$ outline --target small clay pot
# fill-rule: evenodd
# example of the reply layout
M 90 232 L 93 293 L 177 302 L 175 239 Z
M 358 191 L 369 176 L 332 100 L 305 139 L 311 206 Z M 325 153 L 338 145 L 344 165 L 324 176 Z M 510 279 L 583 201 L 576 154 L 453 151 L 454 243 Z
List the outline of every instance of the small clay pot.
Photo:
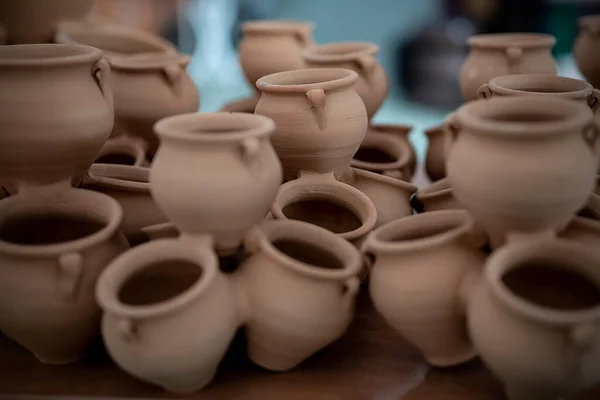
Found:
M 465 330 L 466 320 L 466 302 L 479 279 L 485 258 L 480 249 L 485 243 L 483 234 L 476 230 L 474 222 L 464 210 L 447 210 L 406 217 L 381 226 L 371 233 L 361 247 L 362 252 L 374 259 L 369 278 L 369 292 L 378 313 L 409 342 L 420 350 L 431 365 L 445 367 L 461 364 L 475 357 L 476 353 Z
M 537 241 L 519 244 L 511 244 L 493 253 L 485 266 L 483 284 L 477 289 L 469 302 L 468 313 L 468 323 L 470 335 L 482 359 L 494 375 L 504 382 L 508 399 L 514 400 L 553 399 L 565 398 L 597 383 L 600 354 L 597 350 L 600 343 L 600 272 L 597 259 L 582 246 L 575 243 L 554 239 L 545 239 Z
M 494 77 L 512 74 L 543 74 L 556 75 L 556 65 L 552 57 L 551 51 L 557 40 L 551 35 L 535 33 L 495 33 L 493 34 L 484 34 L 471 36 L 468 40 L 470 48 L 469 54 L 461 68 L 459 80 L 462 94 L 466 101 L 476 100 L 478 96 L 478 88 L 483 84 L 488 82 Z
M 598 54 L 597 49 L 600 42 L 600 15 L 590 15 L 579 18 L 579 34 L 576 39 L 573 48 L 573 53 L 577 65 L 579 69 L 592 86 L 596 87 L 600 87 L 600 54 Z
M 299 221 L 270 221 L 262 224 L 246 241 L 246 249 L 252 254 L 234 274 L 246 322 L 245 328 L 249 358 L 263 368 L 274 371 L 286 371 L 295 367 L 307 358 L 341 337 L 348 327 L 354 316 L 355 299 L 360 287 L 360 282 L 357 275 L 361 267 L 361 254 L 350 243 L 322 228 Z
M 306 48 L 303 52 L 303 57 L 307 68 L 325 68 L 329 67 L 349 69 L 355 71 L 359 76 L 356 86 L 356 91 L 364 102 L 369 120 L 374 116 L 384 102 L 388 92 L 388 80 L 384 70 L 377 60 L 377 55 L 379 51 L 379 46 L 373 43 L 365 42 L 342 42 L 322 45 L 313 45 Z
M 391 136 L 403 141 L 407 146 L 409 152 L 408 170 L 407 174 L 411 179 L 415 172 L 417 164 L 417 157 L 416 152 L 411 142 L 409 136 L 414 126 L 401 124 L 369 124 L 367 132 L 367 137 L 372 133 L 376 133 Z
M 418 204 L 416 210 L 420 213 L 433 211 L 457 209 L 464 209 L 464 208 L 453 195 L 453 191 L 450 185 L 448 178 L 444 178 L 430 184 L 429 186 L 420 189 L 416 192 L 415 199 Z
M 140 138 L 126 135 L 125 135 L 109 139 L 105 144 L 95 161 L 95 163 L 102 164 L 111 164 L 133 166 L 146 166 L 147 164 L 146 157 L 147 143 Z
M 259 100 L 259 96 L 255 96 L 234 101 L 225 105 L 220 111 L 227 112 L 237 112 L 250 113 L 254 113 L 257 104 Z
M 425 169 L 429 179 L 433 182 L 437 181 L 446 177 L 445 155 L 444 150 L 444 141 L 443 128 L 441 125 L 427 129 L 424 132 L 428 140 L 428 145 L 426 154 Z

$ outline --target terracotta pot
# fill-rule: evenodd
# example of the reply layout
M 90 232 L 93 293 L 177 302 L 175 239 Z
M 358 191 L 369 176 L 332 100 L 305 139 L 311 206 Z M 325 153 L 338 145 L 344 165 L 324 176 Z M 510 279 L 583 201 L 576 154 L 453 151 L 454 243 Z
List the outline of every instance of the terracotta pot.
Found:
M 508 398 L 512 400 L 558 399 L 564 398 L 597 383 L 598 375 L 600 335 L 598 329 L 600 318 L 600 274 L 598 268 L 598 259 L 586 252 L 586 248 L 570 242 L 551 239 L 519 245 L 510 245 L 494 253 L 486 263 L 483 283 L 476 291 L 469 303 L 468 320 L 470 335 L 482 359 L 492 372 L 505 383 Z
M 385 135 L 392 136 L 403 141 L 408 147 L 409 154 L 408 159 L 409 159 L 407 168 L 409 177 L 412 178 L 415 172 L 417 164 L 417 157 L 416 152 L 411 142 L 409 136 L 414 126 L 399 124 L 369 124 L 367 132 L 367 136 L 373 133 L 383 134 Z
M 80 19 L 85 17 L 90 11 L 93 5 L 93 0 L 46 0 L 41 2 L 38 0 L 21 0 L 17 1 L 3 1 L 0 5 L 0 26 L 6 33 L 6 44 L 25 44 L 48 43 L 52 42 L 57 23 L 62 20 L 71 19 Z
M 359 77 L 355 87 L 357 92 L 365 104 L 369 120 L 374 116 L 384 102 L 388 92 L 388 80 L 384 70 L 377 60 L 377 55 L 379 51 L 379 46 L 373 43 L 363 42 L 343 42 L 321 45 L 308 46 L 303 52 L 303 57 L 307 68 L 324 68 L 328 67 L 349 69 L 355 71 Z
M 109 354 L 120 367 L 130 374 L 142 380 L 161 386 L 170 392 L 187 393 L 199 390 L 210 383 L 241 321 L 236 306 L 236 296 L 229 281 L 218 269 L 217 259 L 209 247 L 185 240 L 159 240 L 138 246 L 115 260 L 100 277 L 96 289 L 96 297 L 104 312 L 102 323 L 102 335 Z
M 546 97 L 559 97 L 582 102 L 588 105 L 595 113 L 600 106 L 600 90 L 594 88 L 587 82 L 581 80 L 551 75 L 525 74 L 523 75 L 507 75 L 494 78 L 480 86 L 478 93 L 481 98 L 488 99 L 494 96 L 515 96 L 532 95 Z
M 246 98 L 239 100 L 234 101 L 225 105 L 220 111 L 227 112 L 235 112 L 254 113 L 257 102 L 258 103 L 260 96 L 254 96 L 252 97 Z
M 351 70 L 328 68 L 288 71 L 270 75 L 260 78 L 256 85 L 263 93 L 256 107 L 255 113 L 265 115 L 273 119 L 276 125 L 276 131 L 271 140 L 283 165 L 285 180 L 295 179 L 300 171 L 311 171 L 321 173 L 335 171 L 341 172 L 347 168 L 365 136 L 368 122 L 364 104 L 354 89 L 354 84 L 359 76 Z
M 144 167 L 104 164 L 93 164 L 82 184 L 83 188 L 97 191 L 108 195 L 117 200 L 123 209 L 124 215 L 121 229 L 131 244 L 138 244 L 146 240 L 146 236 L 142 232 L 140 228 L 155 224 L 167 222 L 165 215 L 159 210 L 150 194 L 150 186 L 148 182 L 149 169 Z
M 579 18 L 579 34 L 574 43 L 573 52 L 577 66 L 581 72 L 594 87 L 600 87 L 600 55 L 597 51 L 598 44 L 600 43 L 600 15 L 590 15 Z
M 361 266 L 361 255 L 351 244 L 322 228 L 299 221 L 269 221 L 264 224 L 247 239 L 246 247 L 252 254 L 235 273 L 238 291 L 247 320 L 245 330 L 248 346 L 248 354 L 251 360 L 266 369 L 276 371 L 290 370 L 315 353 L 341 337 L 348 327 L 354 315 L 355 299 L 360 286 L 357 276 Z
M 431 181 L 434 182 L 446 177 L 445 155 L 444 150 L 444 138 L 442 125 L 426 129 L 424 132 L 428 140 L 428 145 L 426 154 L 425 169 L 428 176 Z
M 238 48 L 239 56 L 243 71 L 249 83 L 254 84 L 260 78 L 270 74 L 303 68 L 304 64 L 302 52 L 308 45 L 312 44 L 312 32 L 314 28 L 314 24 L 302 21 L 274 20 L 258 20 L 256 21 L 246 22 L 242 24 L 243 37 Z
M 531 233 L 543 230 L 555 230 L 564 228 L 577 210 L 583 206 L 594 186 L 599 162 L 598 126 L 593 123 L 593 116 L 588 106 L 564 99 L 521 96 L 500 98 L 470 103 L 461 107 L 447 123 L 448 148 L 447 171 L 454 196 L 474 217 L 490 235 L 493 247 L 502 244 L 508 232 Z
M 75 361 L 83 357 L 88 347 L 97 335 L 100 319 L 100 311 L 94 299 L 93 288 L 98 276 L 111 260 L 128 247 L 126 240 L 118 230 L 122 219 L 122 211 L 118 203 L 106 195 L 86 190 L 69 188 L 59 190 L 46 188 L 21 192 L 0 202 L 0 331 L 32 352 L 42 363 L 63 364 Z
M 409 342 L 420 350 L 431 365 L 442 367 L 457 365 L 475 357 L 476 353 L 465 331 L 466 321 L 466 301 L 474 286 L 478 283 L 485 256 L 480 250 L 484 243 L 484 236 L 475 230 L 473 219 L 463 210 L 445 210 L 402 218 L 380 227 L 368 236 L 362 247 L 364 253 L 374 258 L 369 280 L 369 291 L 375 307 L 379 314 Z
M 112 164 L 134 166 L 146 166 L 147 164 L 146 157 L 147 143 L 140 138 L 125 135 L 109 139 L 104 145 L 100 153 L 96 158 L 95 163 L 102 164 Z
M 113 125 L 112 96 L 109 83 L 110 77 L 110 68 L 101 51 L 92 47 L 72 45 L 40 44 L 7 46 L 0 47 L 0 147 L 0 180 L 10 191 L 16 191 L 17 187 L 48 184 L 60 181 L 69 181 L 71 177 L 83 177 L 108 138 Z
M 415 197 L 418 204 L 415 209 L 420 213 L 433 211 L 457 209 L 464 209 L 464 208 L 453 195 L 453 191 L 450 185 L 448 178 L 444 178 L 430 184 L 430 185 L 417 191 Z
M 466 101 L 476 100 L 478 96 L 478 88 L 483 84 L 488 82 L 494 77 L 512 74 L 544 74 L 557 75 L 556 66 L 551 54 L 551 51 L 557 40 L 551 35 L 534 33 L 496 33 L 494 34 L 484 34 L 471 36 L 468 40 L 470 52 L 461 69 L 459 80 L 462 93 Z
M 260 222 L 267 213 L 282 180 L 281 166 L 269 139 L 275 128 L 273 121 L 265 117 L 251 114 L 218 112 L 220 113 L 186 114 L 163 119 L 156 124 L 155 129 L 162 142 L 154 159 L 150 173 L 151 191 L 156 202 L 170 220 L 185 234 L 193 235 L 207 232 L 214 237 L 219 255 L 234 254 L 240 245 L 242 238 L 249 229 Z

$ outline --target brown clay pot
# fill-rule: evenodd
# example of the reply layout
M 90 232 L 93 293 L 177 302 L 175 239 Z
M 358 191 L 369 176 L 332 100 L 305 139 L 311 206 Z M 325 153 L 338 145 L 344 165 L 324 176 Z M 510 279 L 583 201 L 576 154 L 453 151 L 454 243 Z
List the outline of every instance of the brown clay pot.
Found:
M 146 166 L 147 162 L 146 157 L 147 143 L 140 138 L 127 135 L 123 135 L 121 136 L 109 139 L 104 145 L 100 153 L 97 157 L 94 163 L 103 164 L 111 164 L 137 166 Z
M 355 71 L 359 77 L 355 87 L 357 92 L 365 104 L 369 121 L 383 104 L 388 92 L 388 80 L 385 72 L 377 60 L 377 55 L 379 51 L 379 46 L 373 43 L 363 42 L 342 42 L 322 45 L 309 46 L 302 54 L 307 68 L 342 68 Z
M 311 171 L 321 173 L 334 171 L 340 173 L 348 167 L 353 156 L 358 149 L 366 133 L 368 120 L 364 104 L 354 89 L 358 76 L 354 71 L 330 68 L 287 71 L 265 76 L 258 80 L 257 85 L 262 94 L 254 113 L 267 116 L 275 121 L 276 131 L 271 140 L 284 168 L 284 176 L 286 180 L 296 179 L 299 171 Z
M 552 35 L 533 33 L 496 33 L 494 34 L 484 34 L 471 36 L 468 40 L 470 52 L 461 69 L 459 80 L 462 93 L 466 101 L 476 100 L 478 96 L 478 88 L 483 84 L 489 82 L 493 77 L 514 74 L 544 74 L 557 75 L 556 66 L 551 54 L 551 50 L 557 40 Z
M 225 105 L 220 111 L 227 112 L 237 112 L 250 113 L 254 113 L 257 104 L 260 96 L 255 96 L 234 101 Z
M 593 87 L 600 87 L 600 55 L 597 50 L 600 40 L 600 15 L 590 15 L 579 18 L 579 34 L 575 41 L 573 49 L 573 54 L 578 67 L 581 72 Z
M 414 175 L 417 164 L 417 157 L 416 152 L 410 140 L 410 134 L 413 128 L 411 125 L 395 124 L 369 124 L 367 134 L 368 136 L 371 132 L 383 134 L 395 137 L 407 144 L 409 152 L 408 170 L 410 178 Z
M 424 132 L 428 140 L 428 145 L 426 154 L 425 169 L 428 176 L 431 181 L 434 182 L 446 177 L 446 172 L 444 148 L 444 138 L 442 126 L 437 126 L 425 130 Z
M 416 193 L 416 200 L 418 203 L 418 210 L 420 213 L 433 211 L 457 209 L 464 209 L 464 208 L 453 195 L 453 191 L 450 185 L 448 178 L 444 178 L 430 184 L 429 186 L 419 189 Z

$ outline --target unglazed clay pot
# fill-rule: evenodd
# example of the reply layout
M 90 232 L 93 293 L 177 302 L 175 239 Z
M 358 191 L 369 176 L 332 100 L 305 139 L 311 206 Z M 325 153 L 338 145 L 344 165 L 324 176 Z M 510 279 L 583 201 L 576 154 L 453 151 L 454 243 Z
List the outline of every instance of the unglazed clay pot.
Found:
M 214 236 L 217 251 L 222 255 L 236 253 L 243 237 L 250 228 L 260 222 L 268 212 L 282 179 L 281 165 L 269 139 L 275 128 L 273 121 L 266 117 L 252 114 L 216 112 L 179 115 L 161 120 L 154 127 L 161 143 L 150 170 L 151 193 L 158 205 L 183 234 L 192 235 L 206 233 Z
M 100 153 L 94 163 L 105 164 L 112 164 L 138 166 L 144 166 L 147 164 L 146 157 L 147 143 L 140 138 L 127 135 L 123 135 L 118 137 L 109 139 L 104 145 Z
M 587 252 L 585 247 L 553 238 L 520 244 L 511 244 L 492 254 L 485 267 L 483 284 L 478 287 L 469 302 L 468 321 L 470 335 L 482 359 L 492 372 L 504 382 L 508 398 L 512 400 L 559 400 L 598 383 L 600 375 L 600 280 L 599 260 Z
M 241 321 L 236 306 L 236 297 L 230 282 L 219 270 L 217 260 L 211 249 L 186 240 L 163 239 L 154 241 L 138 246 L 115 260 L 100 277 L 96 289 L 96 297 L 104 312 L 102 323 L 102 335 L 109 354 L 118 365 L 133 376 L 162 387 L 171 392 L 186 393 L 198 390 L 209 384 Z
M 453 195 L 453 191 L 450 185 L 448 178 L 444 178 L 430 184 L 429 186 L 419 189 L 416 193 L 415 199 L 417 204 L 414 208 L 420 213 L 433 211 L 457 209 L 464 209 L 464 208 Z
M 425 168 L 427 175 L 432 182 L 439 180 L 446 177 L 446 172 L 444 148 L 444 141 L 443 128 L 441 125 L 427 129 L 424 132 L 427 137 L 428 145 L 426 155 Z
M 528 96 L 513 97 L 496 97 L 486 101 L 473 102 L 463 106 L 448 120 L 447 173 L 455 196 L 490 235 L 493 247 L 502 244 L 508 232 L 531 233 L 542 230 L 554 230 L 564 228 L 577 210 L 585 204 L 594 187 L 599 161 L 599 127 L 593 123 L 593 114 L 587 105 L 565 99 Z
M 304 64 L 302 52 L 308 45 L 312 44 L 312 32 L 314 28 L 314 24 L 302 21 L 272 20 L 259 20 L 242 23 L 243 37 L 238 48 L 240 61 L 245 75 L 249 83 L 253 84 L 260 78 L 269 74 L 303 68 Z
M 600 55 L 597 50 L 600 40 L 600 15 L 590 15 L 579 18 L 579 24 L 580 32 L 574 44 L 573 50 L 573 54 L 578 67 L 581 72 L 594 87 L 600 87 Z
M 359 76 L 356 86 L 356 91 L 364 102 L 369 120 L 373 117 L 383 103 L 388 94 L 388 80 L 384 70 L 377 60 L 377 55 L 379 51 L 379 46 L 375 44 L 366 42 L 343 42 L 310 46 L 302 53 L 307 68 L 319 68 L 328 67 L 349 69 L 355 71 Z
M 368 122 L 364 104 L 354 89 L 358 76 L 355 72 L 343 69 L 326 68 L 282 72 L 262 77 L 257 83 L 262 95 L 256 107 L 255 113 L 270 117 L 275 121 L 276 131 L 271 140 L 284 168 L 284 176 L 286 180 L 296 179 L 299 171 L 310 171 L 322 173 L 334 171 L 340 172 L 346 169 L 365 136 Z
M 360 253 L 351 244 L 322 228 L 299 221 L 269 221 L 262 224 L 260 230 L 253 231 L 245 244 L 251 255 L 235 273 L 236 285 L 245 315 L 246 322 L 245 329 L 250 359 L 264 368 L 275 371 L 285 371 L 293 368 L 310 356 L 342 336 L 354 316 L 355 299 L 360 286 L 357 276 L 361 266 Z
M 100 319 L 100 312 L 93 295 L 93 289 L 98 276 L 111 260 L 129 247 L 119 228 L 122 218 L 122 211 L 118 203 L 106 195 L 86 190 L 69 188 L 61 189 L 46 187 L 21 192 L 0 202 L 0 331 L 32 352 L 42 363 L 63 364 L 78 360 L 84 355 L 88 346 L 97 336 Z
M 468 40 L 470 52 L 461 69 L 459 80 L 462 93 L 465 100 L 470 101 L 478 99 L 478 88 L 483 84 L 488 82 L 494 77 L 512 74 L 545 74 L 556 75 L 556 65 L 552 57 L 551 52 L 556 40 L 552 35 L 533 33 L 496 33 L 494 34 L 484 34 L 471 36 Z
M 481 85 L 478 91 L 480 98 L 490 99 L 493 96 L 514 96 L 533 95 L 547 97 L 560 97 L 582 102 L 589 105 L 593 112 L 596 112 L 600 106 L 600 90 L 594 88 L 587 82 L 581 80 L 551 75 L 525 74 L 523 75 L 509 75 L 492 78 L 488 83 Z
M 417 157 L 416 152 L 411 142 L 409 136 L 414 126 L 399 124 L 369 124 L 367 131 L 367 135 L 368 137 L 371 133 L 380 134 L 391 136 L 404 142 L 407 146 L 409 153 L 408 160 L 408 174 L 411 179 L 415 172 L 417 164 Z
M 478 283 L 485 257 L 480 249 L 484 244 L 484 236 L 475 229 L 474 222 L 464 210 L 445 210 L 402 218 L 378 228 L 369 235 L 361 248 L 364 253 L 374 258 L 369 280 L 369 291 L 375 307 L 379 314 L 407 340 L 421 351 L 428 362 L 434 366 L 443 367 L 457 365 L 473 358 L 476 353 L 466 332 L 466 302 L 474 286 Z
M 220 111 L 227 112 L 235 112 L 254 113 L 255 109 L 260 97 L 258 96 L 254 96 L 252 97 L 234 101 L 225 105 Z
M 65 181 L 69 181 L 71 177 L 82 177 L 97 156 L 110 134 L 113 124 L 112 96 L 109 83 L 110 77 L 110 67 L 100 50 L 87 46 L 47 44 L 0 46 L 0 147 L 0 181 L 13 193 L 19 187 Z

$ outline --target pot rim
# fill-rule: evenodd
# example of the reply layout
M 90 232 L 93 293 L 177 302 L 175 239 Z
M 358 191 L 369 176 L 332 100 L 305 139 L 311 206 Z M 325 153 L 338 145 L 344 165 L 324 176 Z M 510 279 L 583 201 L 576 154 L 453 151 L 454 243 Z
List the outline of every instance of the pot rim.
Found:
M 358 74 L 354 71 L 348 69 L 336 68 L 307 68 L 280 72 L 267 75 L 260 78 L 256 81 L 256 86 L 261 92 L 274 93 L 300 93 L 303 95 L 309 90 L 313 89 L 334 90 L 352 86 L 358 79 Z M 301 83 L 308 80 L 314 82 Z M 299 81 L 300 83 L 293 83 Z
M 449 181 L 448 176 L 431 183 L 427 186 L 418 190 L 416 194 L 417 198 L 426 200 L 434 198 L 445 195 L 452 194 L 452 188 Z
M 412 183 L 399 179 L 384 175 L 371 171 L 355 167 L 351 167 L 352 173 L 354 176 L 358 175 L 358 176 L 366 179 L 379 181 L 402 189 L 406 191 L 411 195 L 418 191 L 418 187 Z
M 514 33 L 500 33 L 480 34 L 471 36 L 467 40 L 468 45 L 473 48 L 494 49 L 503 49 L 511 47 L 518 47 L 528 49 L 539 47 L 551 47 L 555 45 L 557 39 L 553 36 L 548 34 L 523 32 L 516 32 Z
M 368 132 L 361 143 L 357 152 L 362 148 L 374 149 L 386 154 L 395 158 L 394 161 L 382 163 L 365 161 L 354 158 L 355 154 L 351 161 L 351 166 L 372 171 L 382 171 L 394 169 L 401 169 L 407 167 L 411 161 L 411 149 L 409 143 L 401 139 L 396 138 L 388 134 L 377 132 Z
M 345 41 L 343 42 L 337 42 L 318 45 L 311 45 L 301 52 L 305 61 L 320 63 L 354 61 L 358 56 L 365 55 L 371 55 L 375 57 L 381 48 L 374 43 L 363 41 Z
M 555 96 L 580 99 L 585 99 L 593 92 L 593 86 L 587 82 L 577 79 L 553 75 L 541 74 L 517 74 L 515 75 L 507 75 L 495 77 L 488 82 L 488 86 L 492 92 L 507 95 L 524 94 L 529 94 L 541 96 Z M 543 88 L 549 86 L 558 92 L 547 92 L 531 90 L 525 90 L 522 88 Z M 569 90 L 560 90 L 561 85 L 565 86 L 572 84 L 575 89 Z
M 404 136 L 408 136 L 414 129 L 414 125 L 406 124 L 397 124 L 389 123 L 375 124 L 371 123 L 368 128 L 371 132 L 382 134 L 390 134 L 399 133 Z
M 248 21 L 241 24 L 243 34 L 252 33 L 280 33 L 295 32 L 302 29 L 314 30 L 316 25 L 313 22 L 301 20 L 285 19 L 260 19 L 262 20 Z
M 0 46 L 0 67 L 35 67 L 66 66 L 93 63 L 100 60 L 104 55 L 103 51 L 97 48 L 85 45 L 73 44 L 23 44 L 19 45 Z
M 125 191 L 150 192 L 149 173 L 150 168 L 146 167 L 128 165 L 93 163 L 87 173 L 88 180 L 84 179 L 83 185 L 100 185 L 104 187 Z
M 191 60 L 191 57 L 185 54 L 168 52 L 145 52 L 129 55 L 125 55 L 109 53 L 107 54 L 107 58 L 114 70 L 132 70 L 136 71 L 157 70 L 172 66 L 177 66 L 184 68 L 188 65 Z

